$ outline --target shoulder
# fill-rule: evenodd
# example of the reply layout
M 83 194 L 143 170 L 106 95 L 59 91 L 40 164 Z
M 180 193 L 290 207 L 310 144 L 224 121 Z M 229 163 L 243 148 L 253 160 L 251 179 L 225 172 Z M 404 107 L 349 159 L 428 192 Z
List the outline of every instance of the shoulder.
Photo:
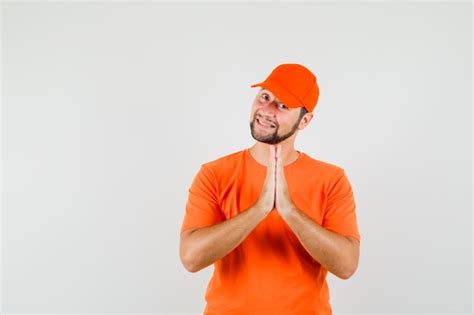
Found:
M 228 170 L 234 169 L 237 164 L 244 158 L 244 150 L 238 150 L 240 151 L 235 151 L 218 157 L 213 160 L 208 161 L 202 164 L 202 167 L 210 170 L 215 173 L 225 170 L 230 169 Z
M 305 164 L 310 167 L 313 171 L 317 172 L 322 175 L 332 178 L 341 176 L 344 172 L 344 168 L 341 166 L 334 163 L 315 158 L 304 152 L 303 151 L 305 158 Z
M 323 184 L 327 193 L 334 191 L 335 186 L 339 189 L 351 189 L 351 185 L 345 169 L 341 166 L 332 162 L 325 161 L 307 156 L 308 164 L 312 165 L 312 173 L 316 176 L 317 180 L 323 182 Z

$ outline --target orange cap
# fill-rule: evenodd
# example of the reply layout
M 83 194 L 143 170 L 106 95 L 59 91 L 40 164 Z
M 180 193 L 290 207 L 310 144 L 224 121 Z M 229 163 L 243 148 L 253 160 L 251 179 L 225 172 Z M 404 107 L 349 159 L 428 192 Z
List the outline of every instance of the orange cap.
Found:
M 307 68 L 305 66 L 298 64 L 280 64 L 275 68 L 265 80 L 265 81 L 251 85 L 250 87 L 254 87 L 259 86 L 269 90 L 285 105 L 290 108 L 305 107 L 310 113 L 315 108 L 319 97 L 319 89 L 316 76 Z

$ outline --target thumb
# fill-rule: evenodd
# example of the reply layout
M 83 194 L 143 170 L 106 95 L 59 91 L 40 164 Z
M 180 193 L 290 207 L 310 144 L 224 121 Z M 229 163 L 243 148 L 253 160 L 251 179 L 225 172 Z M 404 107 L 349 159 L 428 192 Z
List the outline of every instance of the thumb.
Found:
M 268 166 L 270 170 L 275 171 L 276 163 L 276 147 L 273 145 L 269 145 L 269 161 Z
M 281 150 L 281 145 L 277 145 L 276 148 L 275 156 L 276 162 L 276 167 L 275 165 L 276 171 L 276 175 L 278 176 L 283 170 L 283 164 Z

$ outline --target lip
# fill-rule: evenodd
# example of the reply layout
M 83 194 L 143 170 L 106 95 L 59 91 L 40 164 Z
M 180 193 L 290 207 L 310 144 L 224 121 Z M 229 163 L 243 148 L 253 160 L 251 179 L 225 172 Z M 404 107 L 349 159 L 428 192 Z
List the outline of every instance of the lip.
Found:
M 256 118 L 256 120 L 257 124 L 263 128 L 271 129 L 275 129 L 277 127 L 275 127 L 264 125 L 260 123 L 260 119 L 258 118 Z

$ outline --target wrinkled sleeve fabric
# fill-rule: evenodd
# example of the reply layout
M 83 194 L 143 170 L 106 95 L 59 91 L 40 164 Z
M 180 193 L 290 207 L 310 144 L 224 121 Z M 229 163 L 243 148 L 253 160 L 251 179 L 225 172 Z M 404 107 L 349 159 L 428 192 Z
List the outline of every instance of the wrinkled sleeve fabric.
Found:
M 360 237 L 357 220 L 356 205 L 352 188 L 344 169 L 340 168 L 336 173 L 335 179 L 329 190 L 322 225 L 325 228 L 344 236 L 352 236 L 360 241 Z
M 181 232 L 190 228 L 200 228 L 214 225 L 223 221 L 223 216 L 219 205 L 218 196 L 218 191 L 214 174 L 211 168 L 203 163 L 195 176 L 188 190 L 188 196 L 185 208 L 184 216 L 181 227 Z

